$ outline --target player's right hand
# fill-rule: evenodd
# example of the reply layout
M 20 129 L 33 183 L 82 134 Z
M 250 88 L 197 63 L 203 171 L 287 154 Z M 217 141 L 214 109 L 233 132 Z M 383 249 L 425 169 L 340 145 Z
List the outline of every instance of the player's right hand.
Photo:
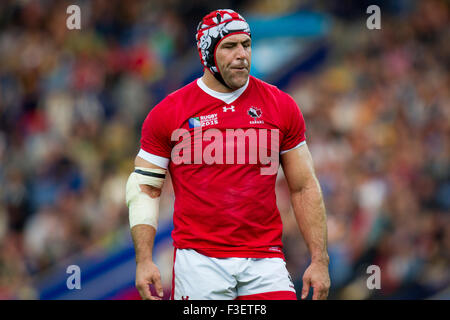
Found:
M 146 261 L 144 262 L 138 262 L 136 270 L 136 281 L 135 285 L 140 295 L 143 300 L 161 300 L 163 296 L 163 290 L 161 282 L 161 278 L 159 270 L 157 266 L 151 261 Z M 154 296 L 151 294 L 150 285 L 153 285 L 156 291 L 158 296 Z

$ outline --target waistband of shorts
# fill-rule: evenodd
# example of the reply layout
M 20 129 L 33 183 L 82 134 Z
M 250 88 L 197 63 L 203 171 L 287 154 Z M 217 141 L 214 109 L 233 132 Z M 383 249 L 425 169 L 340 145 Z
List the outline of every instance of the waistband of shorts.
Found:
M 203 248 L 183 247 L 175 246 L 175 248 L 180 249 L 192 249 L 203 255 L 210 257 L 217 258 L 231 258 L 235 257 L 240 258 L 280 258 L 285 260 L 284 252 L 280 251 L 271 251 L 267 249 L 251 250 L 228 249 L 228 250 L 212 248 Z

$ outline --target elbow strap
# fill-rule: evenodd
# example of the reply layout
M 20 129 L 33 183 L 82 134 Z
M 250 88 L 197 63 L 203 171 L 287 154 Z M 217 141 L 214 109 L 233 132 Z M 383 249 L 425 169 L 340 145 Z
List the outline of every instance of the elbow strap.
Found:
M 134 172 L 139 182 L 139 184 L 143 184 L 148 185 L 161 189 L 164 181 L 165 180 L 165 176 L 166 170 L 162 169 L 151 169 L 143 167 L 136 167 Z
M 151 197 L 146 193 L 142 191 L 139 185 L 142 184 L 152 186 L 161 190 L 165 177 L 165 170 L 161 169 L 152 169 L 140 167 L 136 167 L 135 171 L 130 174 L 126 186 L 126 202 L 129 209 L 129 216 L 130 228 L 139 224 L 144 224 L 152 226 L 157 229 L 159 213 L 159 205 L 160 197 L 154 198 Z

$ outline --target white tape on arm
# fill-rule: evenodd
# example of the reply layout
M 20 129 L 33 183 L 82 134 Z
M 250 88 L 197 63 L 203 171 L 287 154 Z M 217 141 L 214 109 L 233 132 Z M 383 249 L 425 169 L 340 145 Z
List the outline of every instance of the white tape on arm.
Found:
M 139 185 L 142 184 L 152 186 L 161 189 L 165 178 L 165 170 L 161 169 L 152 169 L 141 167 L 136 167 L 134 172 L 131 173 L 128 179 L 126 187 L 126 202 L 129 209 L 129 214 L 130 228 L 139 224 L 144 224 L 152 226 L 157 230 L 159 213 L 159 205 L 160 197 L 152 198 L 146 193 L 142 191 Z

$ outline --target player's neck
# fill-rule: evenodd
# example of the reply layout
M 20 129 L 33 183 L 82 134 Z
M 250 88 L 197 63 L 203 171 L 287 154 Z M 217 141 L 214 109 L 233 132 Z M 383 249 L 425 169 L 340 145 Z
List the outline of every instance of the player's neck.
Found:
M 225 86 L 214 77 L 212 73 L 207 70 L 205 70 L 202 79 L 203 82 L 208 88 L 217 92 L 224 93 L 229 93 L 234 91 L 236 91 Z

